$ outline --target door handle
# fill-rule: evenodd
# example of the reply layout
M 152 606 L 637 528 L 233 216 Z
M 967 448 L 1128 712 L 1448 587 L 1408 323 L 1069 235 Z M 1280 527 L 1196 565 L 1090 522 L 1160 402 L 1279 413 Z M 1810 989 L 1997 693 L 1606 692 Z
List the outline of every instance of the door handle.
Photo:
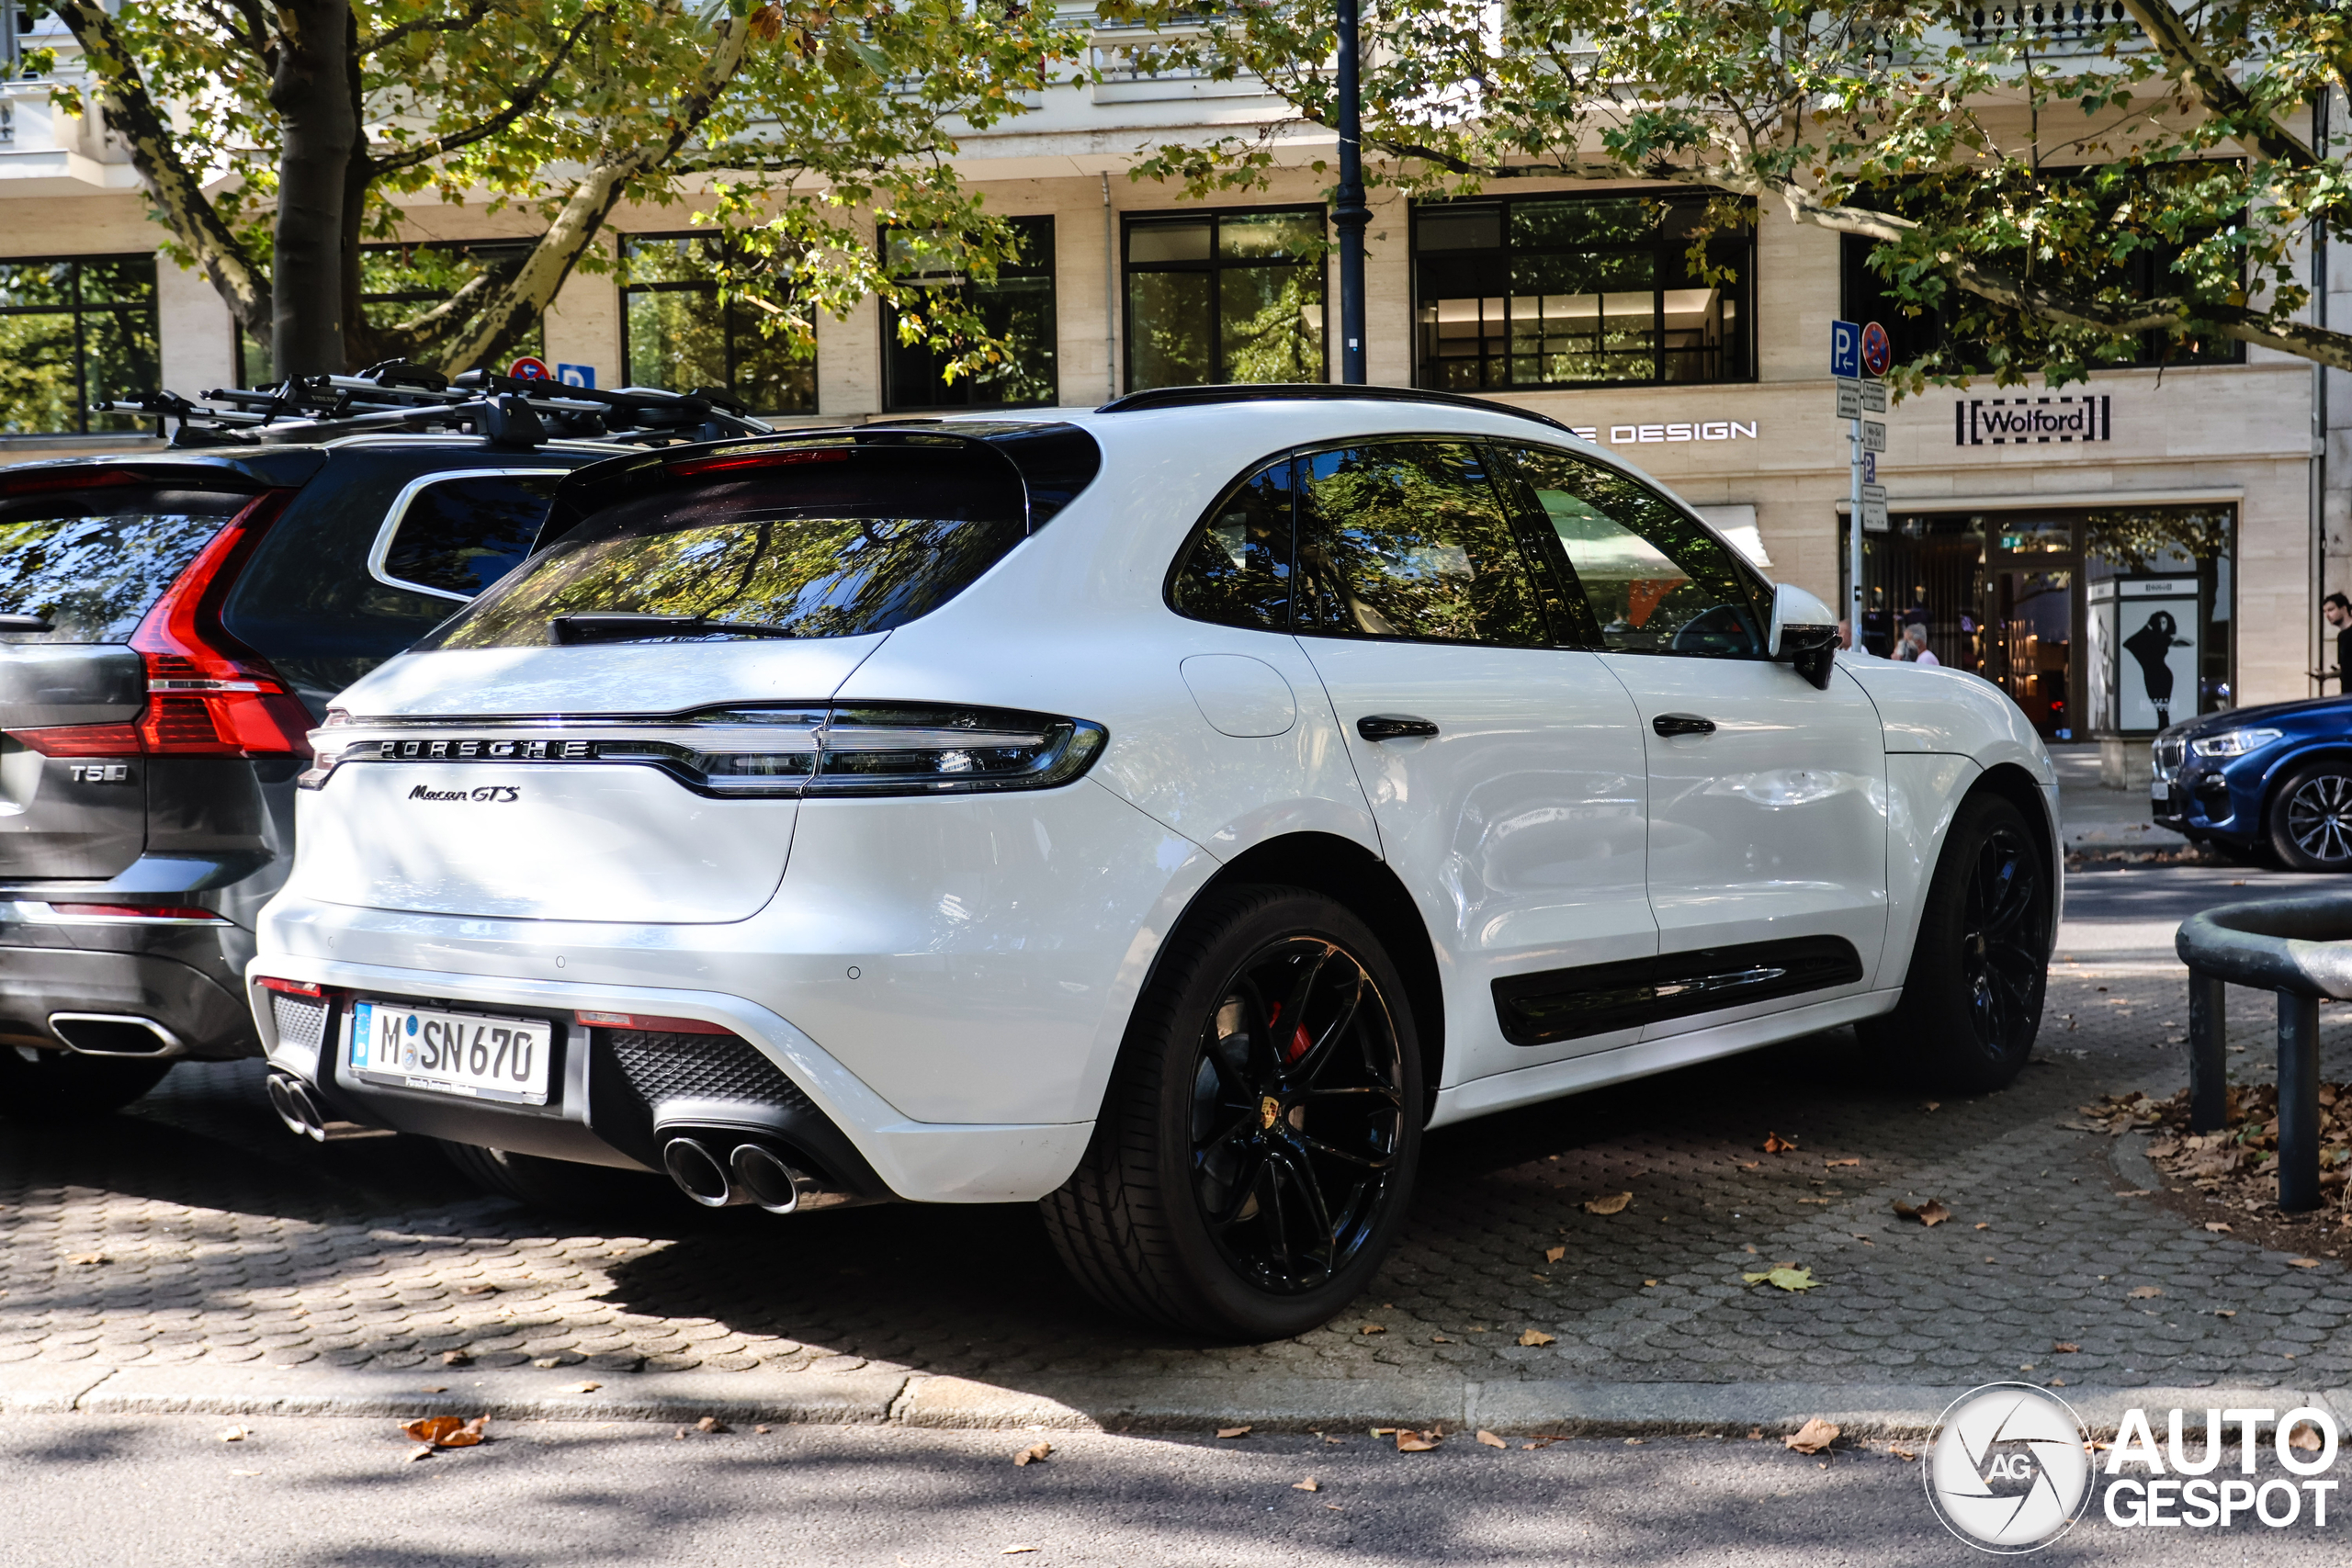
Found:
M 1713 733 L 1717 728 L 1713 721 L 1702 716 L 1690 714 L 1669 713 L 1657 716 L 1652 721 L 1652 729 L 1663 739 L 1689 735 L 1705 735 Z
M 1361 717 L 1356 726 L 1359 735 L 1367 741 L 1377 742 L 1392 739 L 1430 738 L 1439 734 L 1439 726 L 1418 716 L 1399 715 L 1374 715 Z

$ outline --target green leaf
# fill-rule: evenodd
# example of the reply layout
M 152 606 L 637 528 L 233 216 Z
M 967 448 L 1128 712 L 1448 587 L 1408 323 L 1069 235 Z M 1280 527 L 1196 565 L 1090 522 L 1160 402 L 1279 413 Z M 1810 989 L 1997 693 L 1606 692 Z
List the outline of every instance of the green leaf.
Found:
M 1768 1271 L 1743 1273 L 1742 1280 L 1751 1285 L 1768 1282 L 1784 1291 L 1798 1292 L 1811 1289 L 1823 1282 L 1815 1279 L 1808 1268 L 1775 1267 Z

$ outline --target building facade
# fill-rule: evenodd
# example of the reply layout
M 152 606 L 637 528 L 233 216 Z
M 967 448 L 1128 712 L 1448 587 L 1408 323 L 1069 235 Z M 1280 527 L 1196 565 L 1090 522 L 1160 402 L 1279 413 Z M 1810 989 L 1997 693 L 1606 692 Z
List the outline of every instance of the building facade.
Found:
M 2153 348 L 2145 365 L 2095 372 L 2086 387 L 1938 389 L 1883 415 L 1890 527 L 1865 533 L 1866 644 L 1883 650 L 1916 622 L 1937 658 L 1999 681 L 2052 740 L 2142 735 L 2196 712 L 2338 690 L 2321 679 L 2320 597 L 2345 585 L 2352 389 L 2290 356 L 2222 344 L 2199 355 Z M 1332 145 L 1301 133 L 1264 191 L 1218 205 L 1188 204 L 1128 172 L 1154 143 L 1261 124 L 1280 107 L 1249 85 L 1136 73 L 1109 29 L 1096 35 L 1100 82 L 1049 93 L 1035 112 L 966 142 L 962 172 L 1023 228 L 1024 255 L 978 301 L 1017 351 L 998 375 L 948 383 L 924 352 L 900 347 L 878 303 L 820 323 L 814 361 L 790 355 L 716 304 L 711 231 L 690 229 L 674 207 L 616 212 L 611 274 L 574 274 L 528 347 L 567 376 L 603 385 L 727 386 L 758 412 L 797 424 L 1003 406 L 1092 406 L 1127 390 L 1205 380 L 1324 380 L 1335 374 L 1336 268 L 1299 254 L 1325 232 L 1325 179 L 1307 166 Z M 1642 186 L 1512 181 L 1510 190 L 1443 203 L 1375 199 L 1367 267 L 1370 379 L 1490 396 L 1547 413 L 1666 481 L 1781 578 L 1842 604 L 1849 454 L 1827 365 L 1831 321 L 1884 316 L 1901 345 L 1931 327 L 1890 310 L 1849 241 L 1765 207 L 1747 234 L 1716 238 L 1713 283 L 1688 265 L 1689 194 Z M 0 151 L 0 460 L 152 446 L 144 428 L 83 412 L 93 399 L 154 383 L 189 392 L 266 377 L 266 355 L 239 335 L 208 282 L 165 259 L 122 153 L 50 107 L 39 83 L 12 83 Z M 403 243 L 369 258 L 370 309 L 406 310 L 488 249 L 530 239 L 524 218 L 428 201 L 413 208 Z

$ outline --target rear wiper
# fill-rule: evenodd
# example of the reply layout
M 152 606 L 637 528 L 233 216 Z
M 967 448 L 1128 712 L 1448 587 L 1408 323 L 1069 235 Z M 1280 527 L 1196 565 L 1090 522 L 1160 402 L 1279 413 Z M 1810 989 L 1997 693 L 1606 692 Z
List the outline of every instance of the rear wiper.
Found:
M 703 615 L 616 612 L 579 612 L 554 616 L 548 624 L 558 645 L 646 639 L 669 635 L 692 635 L 707 633 L 764 637 L 795 637 L 800 635 L 791 628 L 772 624 L 714 620 Z

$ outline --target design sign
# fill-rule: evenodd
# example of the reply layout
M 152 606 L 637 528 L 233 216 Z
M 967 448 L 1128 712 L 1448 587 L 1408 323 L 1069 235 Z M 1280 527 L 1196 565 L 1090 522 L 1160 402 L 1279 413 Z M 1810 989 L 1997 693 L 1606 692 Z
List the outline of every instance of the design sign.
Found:
M 2096 395 L 1961 400 L 1955 404 L 1955 444 L 1959 446 L 2076 444 L 2111 440 L 2110 395 Z

